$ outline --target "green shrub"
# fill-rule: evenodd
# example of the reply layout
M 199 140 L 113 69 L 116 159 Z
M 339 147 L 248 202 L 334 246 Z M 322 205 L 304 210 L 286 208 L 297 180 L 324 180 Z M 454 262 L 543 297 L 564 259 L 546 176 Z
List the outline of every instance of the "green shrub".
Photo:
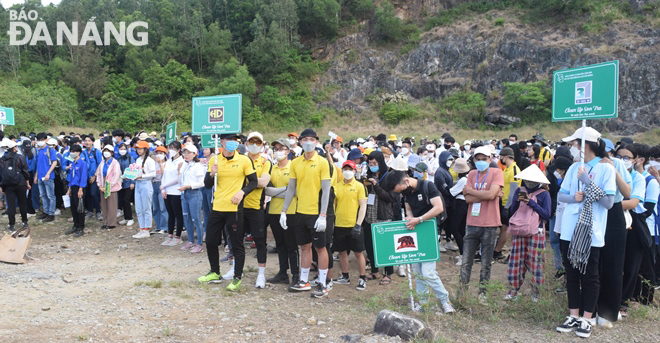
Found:
M 540 121 L 546 121 L 550 119 L 552 112 L 551 108 L 552 104 L 552 88 L 544 81 L 529 83 L 522 83 L 518 82 L 510 83 L 504 83 L 505 90 L 504 95 L 504 108 L 511 113 L 521 118 L 522 122 L 526 124 L 534 123 Z
M 384 103 L 379 110 L 379 114 L 384 121 L 389 124 L 396 124 L 403 120 L 416 118 L 418 111 L 412 104 L 403 102 L 401 103 Z
M 385 43 L 394 43 L 403 41 L 411 37 L 418 40 L 419 30 L 415 25 L 410 23 L 408 24 L 405 23 L 395 15 L 394 8 L 390 3 L 385 1 L 382 5 L 375 10 L 373 28 L 372 32 L 373 38 L 377 41 Z
M 498 18 L 494 21 L 494 25 L 497 26 L 503 26 L 505 23 L 505 19 L 503 18 Z
M 481 93 L 477 93 L 471 90 L 460 90 L 449 95 L 440 101 L 441 108 L 448 120 L 464 125 L 475 123 L 480 124 L 483 120 L 486 104 L 484 97 Z

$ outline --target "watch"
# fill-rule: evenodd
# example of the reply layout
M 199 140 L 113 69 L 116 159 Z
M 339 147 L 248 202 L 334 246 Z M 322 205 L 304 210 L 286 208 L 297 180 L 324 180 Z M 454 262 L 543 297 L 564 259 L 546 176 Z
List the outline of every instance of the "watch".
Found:
M 418 218 L 421 224 L 423 221 L 424 221 L 422 216 L 418 217 Z

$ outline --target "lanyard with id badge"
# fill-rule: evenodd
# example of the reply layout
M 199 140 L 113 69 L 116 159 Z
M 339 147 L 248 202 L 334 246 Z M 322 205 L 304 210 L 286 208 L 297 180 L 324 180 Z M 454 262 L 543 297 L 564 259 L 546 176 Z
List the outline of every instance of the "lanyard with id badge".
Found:
M 476 178 L 475 189 L 478 190 L 483 190 L 485 187 L 487 178 L 489 174 L 490 168 L 488 168 L 488 170 L 481 184 L 479 182 L 479 173 L 477 173 Z M 481 202 L 477 202 L 472 204 L 471 215 L 475 217 L 479 216 L 481 207 Z

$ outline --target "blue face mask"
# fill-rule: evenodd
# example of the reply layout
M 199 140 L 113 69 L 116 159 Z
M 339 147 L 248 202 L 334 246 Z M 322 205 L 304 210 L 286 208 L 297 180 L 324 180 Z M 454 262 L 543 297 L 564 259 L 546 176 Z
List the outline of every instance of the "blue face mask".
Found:
M 477 161 L 476 160 L 475 165 L 478 171 L 482 172 L 489 168 L 489 164 L 490 166 L 489 162 L 485 161 Z
M 417 179 L 421 179 L 423 176 L 423 174 L 419 172 L 415 171 L 414 172 L 414 173 L 413 177 Z
M 379 166 L 371 166 L 369 167 L 370 171 L 374 173 L 379 171 Z
M 236 150 L 238 148 L 239 144 L 237 141 L 227 141 L 225 144 L 225 149 L 230 152 L 232 152 Z

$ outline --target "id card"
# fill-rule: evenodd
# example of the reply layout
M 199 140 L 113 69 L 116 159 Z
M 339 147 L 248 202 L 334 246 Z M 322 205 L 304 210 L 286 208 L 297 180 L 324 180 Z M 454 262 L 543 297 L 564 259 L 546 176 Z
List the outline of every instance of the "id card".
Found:
M 375 203 L 375 194 L 370 194 L 369 193 L 368 198 L 367 204 L 370 205 L 374 205 Z
M 480 213 L 481 203 L 479 202 L 477 203 L 473 203 L 472 206 L 471 215 L 477 217 L 475 216 L 479 216 Z

